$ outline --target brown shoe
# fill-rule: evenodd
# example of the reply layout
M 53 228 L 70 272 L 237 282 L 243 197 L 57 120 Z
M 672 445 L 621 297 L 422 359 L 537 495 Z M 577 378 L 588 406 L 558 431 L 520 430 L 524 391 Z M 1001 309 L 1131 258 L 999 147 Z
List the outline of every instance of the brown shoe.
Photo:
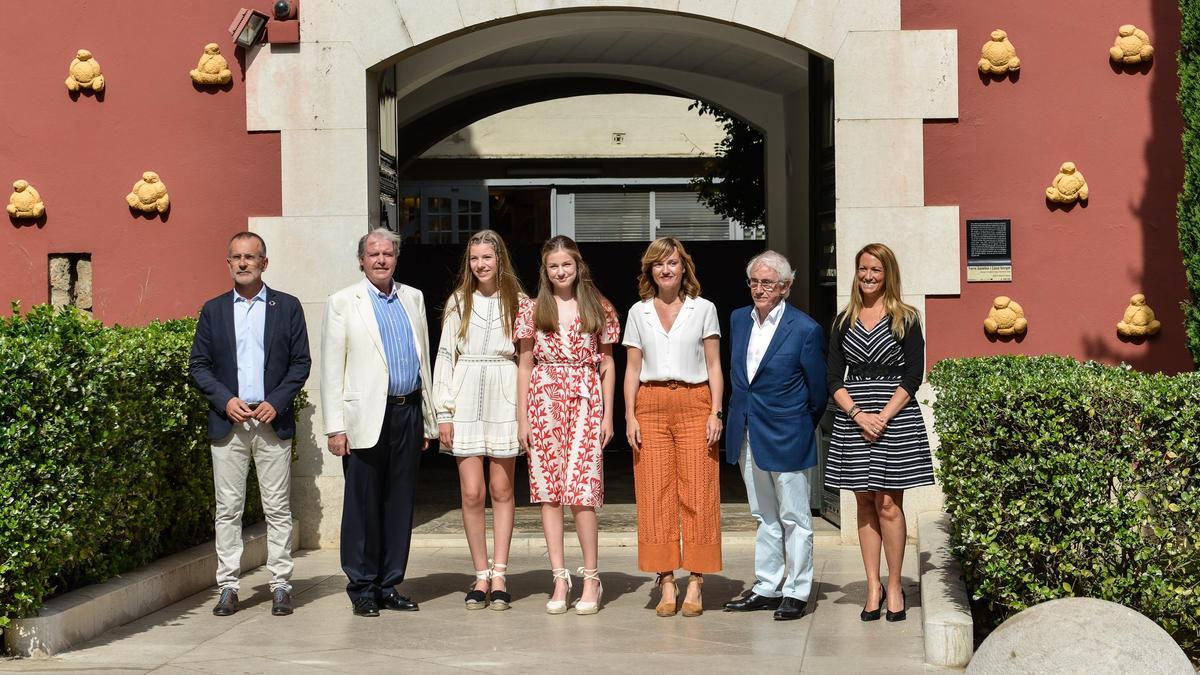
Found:
M 271 613 L 275 616 L 282 616 L 291 615 L 293 612 L 292 600 L 289 592 L 283 588 L 276 588 L 272 594 L 272 608 Z
M 682 613 L 684 617 L 697 617 L 703 614 L 702 594 L 698 603 L 693 603 L 684 601 L 682 607 Z M 703 579 L 703 575 L 692 574 L 689 581 L 689 589 L 692 583 L 697 584 L 698 591 L 702 593 Z
M 660 601 L 655 610 L 658 617 L 672 617 L 678 612 L 676 603 L 678 596 L 678 591 L 677 584 L 672 573 L 659 573 L 655 583 L 660 589 Z M 671 578 L 670 584 L 675 590 L 676 599 L 669 601 L 665 600 L 663 591 L 667 584 L 666 579 Z
M 212 613 L 216 616 L 228 616 L 232 615 L 238 611 L 238 597 L 237 590 L 230 588 L 225 588 L 220 590 L 220 595 L 217 603 L 213 608 Z

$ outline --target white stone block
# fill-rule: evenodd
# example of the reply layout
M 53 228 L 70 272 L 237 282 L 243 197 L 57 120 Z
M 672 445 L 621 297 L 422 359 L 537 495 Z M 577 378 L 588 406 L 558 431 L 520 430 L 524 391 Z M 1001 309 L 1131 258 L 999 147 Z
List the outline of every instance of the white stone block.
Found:
M 427 0 L 394 0 L 399 10 L 406 28 L 415 45 L 438 38 L 462 29 L 464 25 L 463 17 L 459 12 L 456 4 L 442 0 L 435 2 Z
M 709 17 L 723 21 L 732 21 L 738 0 L 679 0 L 678 7 L 679 12 Z
M 517 13 L 517 0 L 458 0 L 458 8 L 464 25 L 469 26 L 509 17 Z
M 798 0 L 789 21 L 784 36 L 789 40 L 830 58 L 836 53 L 845 37 L 846 27 L 838 3 L 827 0 Z
M 755 0 L 751 2 L 743 0 L 737 3 L 733 16 L 733 22 L 747 26 L 774 35 L 782 36 L 787 32 L 790 20 L 795 12 L 797 4 L 796 0 Z
M 282 212 L 284 216 L 368 216 L 368 157 L 365 128 L 352 129 L 286 130 L 281 132 Z
M 940 512 L 929 512 L 918 516 L 918 550 L 921 563 L 920 574 L 921 603 L 926 663 L 937 666 L 963 668 L 971 659 L 973 648 L 973 619 L 960 565 L 949 550 L 950 515 Z
M 358 239 L 369 231 L 369 222 L 365 215 L 360 217 L 295 217 L 251 218 L 249 224 L 250 230 L 262 236 L 268 243 L 270 266 L 264 277 L 267 283 L 299 298 L 303 304 L 310 333 L 310 348 L 319 348 L 319 330 L 327 296 L 364 278 L 356 260 L 356 247 Z M 314 335 L 318 337 L 316 344 L 311 342 Z
M 367 119 L 366 102 L 366 71 L 350 42 L 329 42 L 288 47 L 293 51 L 279 51 L 260 49 L 247 71 L 247 129 L 252 130 L 321 129 L 365 128 Z
M 957 206 L 879 208 L 841 208 L 836 209 L 838 289 L 849 289 L 855 266 L 854 255 L 863 246 L 872 242 L 883 242 L 895 252 L 900 266 L 904 291 L 912 295 L 957 295 L 960 291 L 959 210 Z
M 957 30 L 933 30 L 929 31 L 864 31 L 848 33 L 835 58 L 837 73 L 835 80 L 835 118 L 840 119 L 884 119 L 905 118 L 928 119 L 956 118 L 958 114 Z
M 837 206 L 847 207 L 924 206 L 924 182 L 923 127 L 921 119 L 886 119 L 852 120 L 839 119 L 835 122 Z
M 412 46 L 413 42 L 406 29 L 398 7 L 392 0 L 356 0 L 352 3 L 333 0 L 305 0 L 300 14 L 302 43 L 349 42 L 358 53 L 364 66 L 370 67 Z

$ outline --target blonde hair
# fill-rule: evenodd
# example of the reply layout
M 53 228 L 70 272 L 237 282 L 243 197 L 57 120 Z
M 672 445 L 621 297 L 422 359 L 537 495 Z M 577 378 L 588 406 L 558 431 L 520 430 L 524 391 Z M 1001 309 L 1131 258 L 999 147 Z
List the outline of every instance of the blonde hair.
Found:
M 685 249 L 681 241 L 673 237 L 660 237 L 650 244 L 641 258 L 641 271 L 638 278 L 639 288 L 639 296 L 644 300 L 650 299 L 656 296 L 659 289 L 653 279 L 652 269 L 655 263 L 664 261 L 674 253 L 678 254 L 683 270 L 680 291 L 684 297 L 696 298 L 701 294 L 701 287 L 696 275 L 695 267 L 692 259 Z
M 855 257 L 855 276 L 851 289 L 849 303 L 837 321 L 838 327 L 853 326 L 863 309 L 863 298 L 860 286 L 857 280 L 857 268 L 862 256 L 868 254 L 880 260 L 884 269 L 884 282 L 883 297 L 884 315 L 892 319 L 891 330 L 897 340 L 902 340 L 909 326 L 919 324 L 919 315 L 915 307 L 903 302 L 900 271 L 895 255 L 889 247 L 881 243 L 870 243 L 859 250 Z
M 473 303 L 473 295 L 478 287 L 478 281 L 470 268 L 471 247 L 478 245 L 491 245 L 494 251 L 497 265 L 495 272 L 500 307 L 506 337 L 512 338 L 513 327 L 518 310 L 519 300 L 525 295 L 519 279 L 515 273 L 505 244 L 501 236 L 493 230 L 487 229 L 476 232 L 471 236 L 465 247 L 457 285 L 447 301 L 443 314 L 443 323 L 453 312 L 464 318 L 460 323 L 458 338 L 465 339 L 468 331 Z
M 538 329 L 546 331 L 559 331 L 559 316 L 546 266 L 546 258 L 552 253 L 561 251 L 569 254 L 575 262 L 576 272 L 573 289 L 577 304 L 582 333 L 599 333 L 605 328 L 605 311 L 604 306 L 608 303 L 595 286 L 588 267 L 583 260 L 577 245 L 571 238 L 559 234 L 547 241 L 542 248 L 538 290 L 535 311 L 535 322 Z

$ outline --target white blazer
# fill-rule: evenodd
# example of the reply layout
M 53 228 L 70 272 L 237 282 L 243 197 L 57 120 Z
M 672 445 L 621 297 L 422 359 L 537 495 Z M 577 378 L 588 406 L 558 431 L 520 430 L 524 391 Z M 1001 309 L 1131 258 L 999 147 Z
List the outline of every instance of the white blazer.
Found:
M 347 434 L 350 449 L 372 448 L 379 440 L 385 412 L 389 372 L 384 349 L 369 293 L 372 287 L 365 277 L 361 282 L 334 293 L 327 300 L 322 336 L 321 359 L 321 401 L 326 436 L 343 431 Z M 410 286 L 397 284 L 398 297 L 412 327 L 419 361 L 424 437 L 433 439 L 438 435 L 432 404 L 429 338 L 423 293 Z

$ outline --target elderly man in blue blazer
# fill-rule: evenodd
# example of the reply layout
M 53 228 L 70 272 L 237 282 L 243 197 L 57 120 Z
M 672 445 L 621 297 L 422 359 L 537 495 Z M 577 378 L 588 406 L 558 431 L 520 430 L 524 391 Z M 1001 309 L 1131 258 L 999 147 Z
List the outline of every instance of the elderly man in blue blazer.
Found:
M 209 403 L 207 432 L 211 440 L 216 505 L 215 530 L 219 599 L 212 613 L 221 617 L 237 612 L 240 565 L 242 550 L 241 526 L 249 461 L 254 459 L 267 528 L 268 568 L 271 573 L 272 615 L 291 615 L 292 523 L 290 506 L 291 442 L 296 429 L 293 401 L 308 377 L 311 363 L 305 318 L 297 297 L 266 287 L 261 278 L 268 266 L 265 242 L 256 233 L 240 232 L 229 241 L 227 262 L 235 288 L 208 301 L 201 310 L 190 357 L 189 372 Z
M 735 310 L 730 319 L 732 392 L 728 411 L 726 460 L 739 463 L 746 486 L 751 513 L 758 523 L 755 551 L 755 584 L 745 596 L 724 604 L 727 611 L 774 610 L 775 620 L 794 620 L 804 616 L 813 580 L 813 535 L 808 482 L 805 470 L 818 464 L 814 430 L 827 404 L 823 331 L 811 317 L 784 301 L 790 292 L 794 272 L 785 257 L 771 250 L 752 258 L 746 269 L 753 305 Z

